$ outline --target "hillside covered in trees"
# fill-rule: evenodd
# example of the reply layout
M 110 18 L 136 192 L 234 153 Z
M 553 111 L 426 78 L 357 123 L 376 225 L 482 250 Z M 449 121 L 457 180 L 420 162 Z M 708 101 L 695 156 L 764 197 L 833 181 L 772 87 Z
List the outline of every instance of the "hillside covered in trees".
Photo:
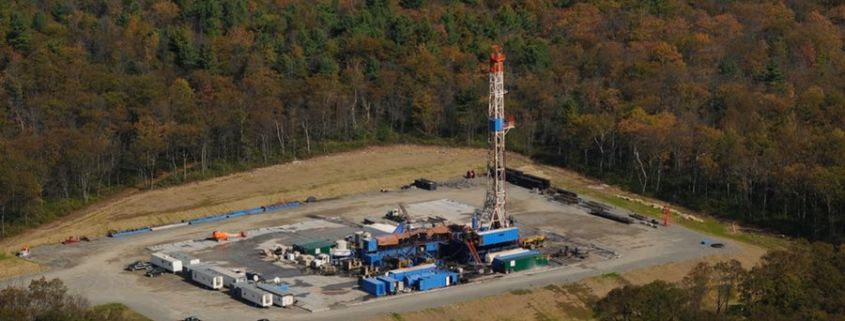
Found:
M 53 218 L 68 204 L 83 203 L 104 190 L 142 182 L 149 186 L 160 173 L 182 171 L 178 179 L 201 177 L 231 164 L 267 164 L 360 144 L 419 140 L 479 145 L 486 140 L 486 60 L 492 43 L 502 44 L 506 55 L 506 108 L 519 125 L 509 136 L 509 148 L 693 208 L 812 239 L 841 240 L 845 232 L 845 70 L 843 43 L 845 0 L 682 1 L 678 0 L 462 0 L 41 0 L 0 2 L 0 216 L 3 236 Z
M 759 264 L 749 270 L 745 270 L 738 261 L 721 262 L 716 264 L 700 263 L 678 284 L 656 281 L 643 285 L 628 285 L 613 290 L 593 305 L 595 319 L 602 321 L 744 321 L 749 320 L 791 321 L 798 320 L 837 321 L 845 319 L 845 302 L 842 297 L 845 286 L 845 247 L 835 248 L 828 243 L 797 244 L 786 250 L 772 251 L 765 255 Z

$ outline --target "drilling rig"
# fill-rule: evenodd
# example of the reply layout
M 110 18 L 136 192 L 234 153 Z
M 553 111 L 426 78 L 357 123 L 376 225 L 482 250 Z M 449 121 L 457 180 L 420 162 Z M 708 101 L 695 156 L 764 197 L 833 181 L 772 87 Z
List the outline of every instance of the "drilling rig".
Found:
M 504 62 L 506 58 L 499 46 L 494 45 L 490 58 L 488 120 L 489 135 L 488 142 L 489 146 L 487 163 L 488 169 L 488 188 L 484 207 L 481 213 L 481 224 L 475 228 L 490 230 L 510 227 L 511 223 L 505 208 L 507 197 L 505 171 L 506 173 L 505 162 L 505 137 L 508 131 L 514 127 L 513 118 L 506 118 L 504 111 L 504 97 L 505 93 L 504 84 Z
M 505 56 L 502 52 L 500 47 L 494 45 L 490 56 L 488 122 L 489 135 L 488 166 L 488 187 L 484 207 L 473 216 L 471 230 L 465 233 L 464 240 L 471 261 L 481 265 L 481 256 L 487 253 L 515 247 L 519 241 L 519 230 L 513 224 L 506 211 L 507 190 L 505 159 L 505 137 L 508 131 L 514 127 L 513 118 L 505 116 L 504 109 L 504 67 Z

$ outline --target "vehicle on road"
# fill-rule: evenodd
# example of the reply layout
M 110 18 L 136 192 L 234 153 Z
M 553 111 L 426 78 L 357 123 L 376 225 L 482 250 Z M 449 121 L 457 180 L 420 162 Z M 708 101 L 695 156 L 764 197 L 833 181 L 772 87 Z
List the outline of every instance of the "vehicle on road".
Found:
M 160 276 L 166 272 L 166 270 L 162 268 L 155 268 L 150 270 L 145 273 L 145 276 L 150 277 L 156 277 Z
M 191 317 L 188 317 L 182 320 L 185 321 L 201 321 L 201 319 L 198 319 L 200 318 L 193 316 L 189 316 Z

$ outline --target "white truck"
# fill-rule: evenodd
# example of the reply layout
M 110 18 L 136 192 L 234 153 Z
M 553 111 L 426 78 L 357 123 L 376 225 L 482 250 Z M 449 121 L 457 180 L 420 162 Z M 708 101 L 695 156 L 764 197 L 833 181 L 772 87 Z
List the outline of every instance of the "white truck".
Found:
M 155 266 L 160 267 L 164 269 L 173 273 L 181 272 L 183 269 L 182 261 L 167 254 L 163 252 L 157 252 L 152 254 L 150 262 Z
M 253 284 L 244 282 L 240 282 L 235 284 L 235 288 L 237 292 L 242 299 L 252 303 L 260 307 L 270 307 L 273 303 L 273 294 L 265 291 L 257 287 Z

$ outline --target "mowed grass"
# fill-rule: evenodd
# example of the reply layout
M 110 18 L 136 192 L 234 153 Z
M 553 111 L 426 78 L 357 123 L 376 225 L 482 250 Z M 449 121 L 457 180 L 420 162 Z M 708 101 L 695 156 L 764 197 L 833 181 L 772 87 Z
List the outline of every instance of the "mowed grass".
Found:
M 396 189 L 421 177 L 437 180 L 451 179 L 484 163 L 485 150 L 475 149 L 409 145 L 368 147 L 358 150 L 276 165 L 182 185 L 134 193 L 96 203 L 54 222 L 22 233 L 16 237 L 0 240 L 0 249 L 7 252 L 15 251 L 24 245 L 34 246 L 58 242 L 69 236 L 103 237 L 109 229 L 118 230 L 178 222 L 187 219 L 231 211 L 257 207 L 282 201 L 303 200 L 312 195 L 320 199 L 377 191 L 383 188 Z
M 103 304 L 92 307 L 93 312 L 100 317 L 100 320 L 109 320 L 116 319 L 130 321 L 152 321 L 152 320 L 138 313 L 126 306 L 120 303 L 111 303 L 107 304 Z
M 22 259 L 10 254 L 0 252 L 0 279 L 25 274 L 34 273 L 46 270 L 45 266 L 26 260 Z

